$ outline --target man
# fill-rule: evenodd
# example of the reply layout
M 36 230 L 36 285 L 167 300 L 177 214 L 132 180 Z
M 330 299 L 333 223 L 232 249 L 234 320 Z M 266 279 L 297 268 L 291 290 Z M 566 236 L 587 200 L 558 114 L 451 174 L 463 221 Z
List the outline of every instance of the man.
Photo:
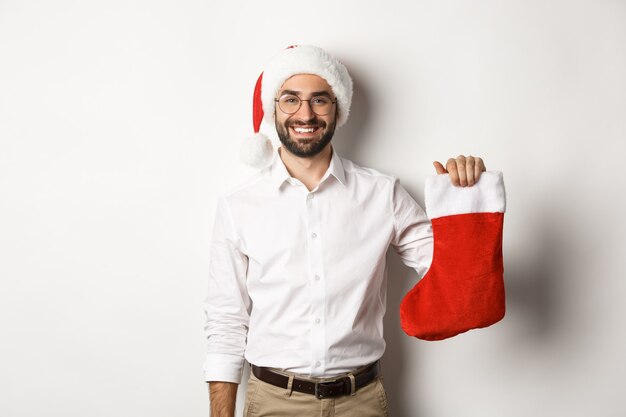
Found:
M 423 277 L 429 269 L 436 272 L 442 269 L 433 259 L 433 231 L 430 219 L 393 176 L 360 166 L 338 156 L 331 143 L 335 128 L 347 122 L 352 96 L 352 82 L 344 66 L 326 52 L 313 46 L 299 46 L 286 49 L 269 64 L 256 85 L 254 105 L 254 126 L 258 133 L 262 118 L 274 122 L 282 146 L 274 152 L 268 139 L 259 134 L 251 139 L 242 152 L 248 162 L 262 169 L 257 174 L 220 198 L 212 240 L 208 296 L 205 304 L 208 347 L 205 374 L 210 392 L 212 417 L 233 417 L 237 387 L 240 382 L 245 358 L 252 366 L 244 412 L 245 416 L 386 416 L 389 412 L 378 361 L 385 350 L 382 321 L 385 310 L 386 282 L 385 254 L 390 244 L 405 263 Z M 457 194 L 449 198 L 450 188 L 472 188 L 470 212 L 503 212 L 501 177 L 489 177 L 481 158 L 459 156 L 446 164 L 434 163 L 437 174 L 442 174 L 433 190 L 445 190 L 444 197 L 430 205 L 445 218 L 449 201 L 458 201 Z M 431 290 L 425 286 L 406 300 L 407 309 L 403 310 L 403 327 L 407 333 L 429 339 L 445 338 L 473 327 L 484 327 L 488 322 L 473 323 L 466 328 L 449 330 L 437 303 L 423 302 Z M 450 214 L 466 213 L 465 207 Z M 413 317 L 413 311 L 420 311 L 420 318 Z M 463 322 L 453 316 L 448 322 Z M 433 275 L 425 283 L 439 279 Z

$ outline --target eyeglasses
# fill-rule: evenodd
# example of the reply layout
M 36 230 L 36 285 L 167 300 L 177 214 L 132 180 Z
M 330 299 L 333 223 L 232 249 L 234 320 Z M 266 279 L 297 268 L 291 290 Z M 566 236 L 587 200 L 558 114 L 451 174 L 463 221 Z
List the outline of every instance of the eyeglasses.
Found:
M 275 100 L 278 104 L 279 109 L 287 114 L 295 114 L 299 109 L 304 101 L 308 102 L 312 111 L 319 116 L 323 116 L 330 113 L 332 106 L 337 101 L 325 96 L 317 96 L 307 100 L 300 99 L 297 95 L 286 94 Z

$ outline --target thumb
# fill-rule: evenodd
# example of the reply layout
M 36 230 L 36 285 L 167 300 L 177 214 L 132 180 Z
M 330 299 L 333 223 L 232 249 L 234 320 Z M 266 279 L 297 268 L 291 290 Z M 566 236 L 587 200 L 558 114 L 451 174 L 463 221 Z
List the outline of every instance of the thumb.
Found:
M 447 173 L 447 171 L 439 161 L 434 161 L 433 164 L 436 170 L 437 174 L 443 174 Z

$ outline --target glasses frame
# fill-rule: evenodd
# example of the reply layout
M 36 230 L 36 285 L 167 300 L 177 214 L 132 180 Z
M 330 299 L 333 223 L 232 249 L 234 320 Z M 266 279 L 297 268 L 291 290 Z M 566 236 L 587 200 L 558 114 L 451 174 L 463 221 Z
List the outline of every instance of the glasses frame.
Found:
M 296 95 L 290 94 L 284 94 L 281 98 L 286 95 L 291 96 L 298 98 L 299 102 L 299 106 L 296 110 L 292 112 L 288 112 L 284 111 L 280 105 L 280 98 L 274 100 L 277 104 L 278 107 L 283 113 L 291 115 L 298 112 L 302 106 L 302 102 L 308 102 L 310 108 L 312 112 L 318 116 L 325 116 L 330 114 L 330 108 L 328 113 L 322 114 L 317 113 L 314 109 L 310 102 L 310 101 L 319 97 L 327 97 L 323 95 L 316 96 L 309 99 L 302 99 Z M 331 100 L 331 104 L 336 104 L 337 102 L 336 97 L 335 100 Z

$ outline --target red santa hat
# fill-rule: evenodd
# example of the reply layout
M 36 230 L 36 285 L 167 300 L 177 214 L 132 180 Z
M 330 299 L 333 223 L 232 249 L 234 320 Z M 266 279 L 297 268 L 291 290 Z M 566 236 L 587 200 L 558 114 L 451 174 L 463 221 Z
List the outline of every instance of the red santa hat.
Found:
M 241 160 L 247 164 L 256 168 L 262 168 L 271 163 L 274 151 L 271 141 L 266 135 L 260 132 L 260 126 L 263 119 L 272 124 L 275 108 L 275 96 L 286 80 L 296 74 L 315 74 L 326 80 L 336 97 L 338 106 L 337 127 L 342 126 L 347 120 L 351 105 L 353 90 L 353 82 L 345 66 L 334 57 L 319 47 L 307 45 L 300 46 L 291 46 L 280 53 L 269 63 L 264 71 L 259 77 L 255 86 L 253 98 L 253 119 L 254 135 L 244 140 L 240 154 Z

